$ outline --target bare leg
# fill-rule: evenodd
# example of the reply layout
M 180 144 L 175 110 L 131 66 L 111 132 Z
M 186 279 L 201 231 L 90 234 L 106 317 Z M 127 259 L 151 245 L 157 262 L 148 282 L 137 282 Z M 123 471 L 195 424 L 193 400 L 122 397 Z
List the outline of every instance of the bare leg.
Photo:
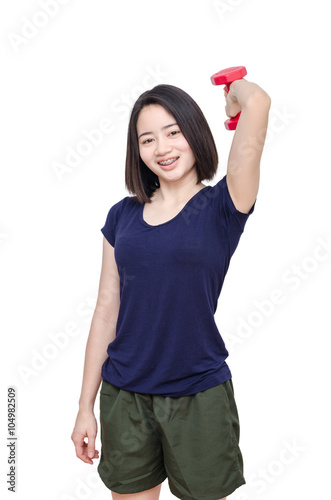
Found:
M 160 491 L 161 489 L 162 483 L 160 483 L 160 484 L 148 490 L 136 493 L 121 494 L 111 491 L 113 499 L 114 500 L 159 500 Z

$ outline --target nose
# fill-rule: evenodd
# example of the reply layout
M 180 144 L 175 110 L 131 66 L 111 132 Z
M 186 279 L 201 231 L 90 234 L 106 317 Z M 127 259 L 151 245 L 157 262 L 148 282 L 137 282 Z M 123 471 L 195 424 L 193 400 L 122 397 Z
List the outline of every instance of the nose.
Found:
M 159 138 L 156 143 L 155 154 L 157 156 L 164 156 L 172 150 L 172 148 L 166 138 Z

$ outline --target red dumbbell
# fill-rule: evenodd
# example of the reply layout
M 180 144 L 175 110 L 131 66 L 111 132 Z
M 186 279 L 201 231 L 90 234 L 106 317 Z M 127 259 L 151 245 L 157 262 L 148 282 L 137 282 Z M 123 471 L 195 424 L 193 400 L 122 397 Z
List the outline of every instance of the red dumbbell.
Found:
M 234 67 L 227 68 L 211 76 L 211 80 L 214 85 L 221 85 L 225 84 L 228 92 L 230 88 L 230 84 L 234 81 L 242 78 L 247 75 L 247 69 L 243 66 L 238 66 Z M 229 130 L 235 130 L 240 116 L 240 111 L 236 116 L 229 119 L 224 122 L 225 128 Z

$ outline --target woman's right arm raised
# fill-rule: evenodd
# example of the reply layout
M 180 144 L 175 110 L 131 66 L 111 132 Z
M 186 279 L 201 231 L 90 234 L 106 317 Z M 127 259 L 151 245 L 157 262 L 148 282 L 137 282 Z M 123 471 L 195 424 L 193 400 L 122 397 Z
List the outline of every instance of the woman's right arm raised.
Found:
M 97 433 L 97 423 L 94 414 L 94 404 L 99 387 L 102 380 L 101 373 L 101 366 L 108 357 L 107 346 L 116 338 L 116 326 L 120 302 L 120 281 L 117 266 L 114 255 L 114 249 L 104 236 L 103 243 L 102 265 L 97 302 L 93 315 L 89 334 L 86 346 L 82 386 L 79 401 L 79 409 L 71 438 L 75 445 L 77 457 L 87 463 L 93 464 L 92 458 L 99 458 L 98 452 L 95 448 L 95 440 Z M 89 443 L 83 442 L 86 436 Z

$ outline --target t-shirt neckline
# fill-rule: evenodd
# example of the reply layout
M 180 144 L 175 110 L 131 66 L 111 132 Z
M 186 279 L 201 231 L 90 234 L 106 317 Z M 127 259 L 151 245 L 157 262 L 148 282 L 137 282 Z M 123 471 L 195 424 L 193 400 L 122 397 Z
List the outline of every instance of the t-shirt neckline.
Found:
M 181 216 L 183 212 L 190 203 L 202 192 L 211 187 L 211 186 L 208 185 L 203 188 L 193 195 L 187 202 L 177 215 L 176 215 L 171 219 L 163 223 L 155 225 L 151 225 L 146 222 L 143 218 L 143 211 L 145 204 L 146 203 L 141 203 L 139 210 L 139 219 L 142 224 L 147 227 L 151 228 L 155 228 L 163 226 L 172 222 Z

